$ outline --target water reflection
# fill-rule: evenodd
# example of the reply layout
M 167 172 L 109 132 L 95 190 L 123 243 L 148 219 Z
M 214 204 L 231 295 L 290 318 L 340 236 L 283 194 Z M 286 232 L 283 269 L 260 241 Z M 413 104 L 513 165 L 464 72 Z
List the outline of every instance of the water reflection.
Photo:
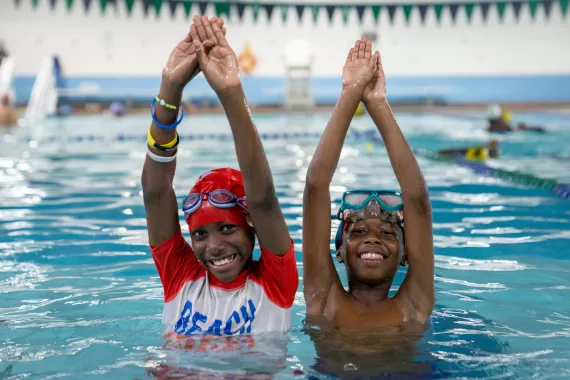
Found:
M 293 328 L 287 340 L 273 344 L 256 335 L 253 347 L 250 340 L 223 343 L 212 340 L 176 346 L 164 340 L 159 333 L 162 305 L 162 288 L 149 251 L 139 175 L 145 155 L 144 131 L 149 122 L 146 115 L 113 122 L 113 128 L 101 128 L 107 121 L 100 118 L 71 118 L 57 125 L 47 121 L 42 133 L 65 137 L 52 142 L 39 139 L 35 148 L 4 137 L 0 143 L 0 367 L 0 378 L 44 378 L 93 376 L 98 378 L 297 379 L 353 378 L 360 375 L 386 378 L 570 378 L 570 351 L 566 340 L 570 337 L 568 242 L 570 238 L 570 203 L 544 191 L 512 185 L 500 179 L 475 176 L 468 169 L 418 158 L 428 181 L 433 203 L 437 302 L 428 331 L 348 333 L 330 327 L 303 323 L 305 307 L 300 287 L 293 309 Z M 307 167 L 317 142 L 316 138 L 264 141 L 281 205 L 295 243 L 299 270 L 302 276 L 301 251 L 302 194 Z M 358 187 L 393 188 L 397 185 L 384 148 L 375 143 L 370 153 L 362 140 L 349 139 L 332 186 L 334 208 L 343 190 Z M 180 197 L 191 187 L 197 175 L 212 167 L 237 166 L 232 141 L 183 141 L 174 185 Z M 467 133 L 455 121 L 433 116 L 398 117 L 411 146 L 429 149 L 454 143 L 450 136 Z M 313 117 L 259 119 L 259 131 L 321 131 L 326 121 L 326 115 Z M 194 116 L 192 123 L 230 134 L 225 116 Z M 561 164 L 542 165 L 534 156 L 526 164 L 538 175 L 556 174 L 562 178 L 569 176 Z M 140 139 L 116 142 L 110 138 L 119 134 L 140 134 Z M 107 134 L 107 143 L 69 137 Z M 558 135 L 552 149 L 567 150 L 563 136 Z M 517 155 L 519 142 L 511 142 L 512 155 Z M 219 348 L 236 346 L 240 349 L 226 352 Z M 401 283 L 404 273 L 399 273 L 394 288 Z M 543 146 L 533 140 L 528 149 Z
M 166 337 L 166 341 L 163 347 L 165 355 L 160 361 L 155 362 L 149 361 L 149 366 L 146 370 L 146 374 L 154 378 L 163 379 L 177 377 L 201 379 L 272 379 L 275 374 L 286 368 L 288 335 L 279 333 L 270 333 L 257 335 L 221 336 L 181 336 L 170 332 Z
M 357 326 L 350 328 L 344 327 L 340 328 L 325 320 L 311 317 L 306 319 L 303 332 L 307 334 L 315 345 L 316 355 L 315 362 L 311 369 L 322 375 L 335 376 L 342 379 L 379 378 L 385 376 L 407 378 L 428 378 L 432 373 L 432 365 L 429 352 L 417 344 L 422 338 L 428 326 L 411 323 L 391 328 L 384 328 L 376 330 L 368 328 L 364 330 Z

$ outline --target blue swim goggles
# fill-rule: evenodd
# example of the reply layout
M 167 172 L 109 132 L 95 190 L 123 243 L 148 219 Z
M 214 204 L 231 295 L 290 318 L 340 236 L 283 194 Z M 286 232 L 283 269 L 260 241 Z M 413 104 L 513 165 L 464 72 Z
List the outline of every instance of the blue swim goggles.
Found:
M 239 198 L 229 191 L 222 189 L 218 189 L 208 193 L 203 192 L 201 193 L 191 193 L 182 201 L 182 209 L 186 218 L 190 215 L 195 212 L 201 207 L 203 200 L 208 200 L 210 204 L 217 208 L 229 208 L 238 206 L 248 212 L 246 198 Z
M 403 198 L 400 192 L 392 191 L 362 190 L 346 191 L 342 196 L 340 208 L 336 216 L 340 219 L 342 218 L 342 213 L 346 210 L 359 210 L 367 206 L 372 199 L 376 200 L 381 208 L 389 212 L 401 211 L 404 207 Z
M 370 190 L 355 190 L 353 191 L 348 191 L 343 194 L 341 200 L 341 205 L 337 214 L 337 218 L 341 221 L 335 239 L 335 243 L 337 250 L 338 250 L 342 242 L 342 238 L 344 227 L 344 210 L 360 210 L 367 206 L 373 198 L 383 210 L 390 212 L 402 211 L 404 208 L 403 198 L 400 192 L 392 191 Z

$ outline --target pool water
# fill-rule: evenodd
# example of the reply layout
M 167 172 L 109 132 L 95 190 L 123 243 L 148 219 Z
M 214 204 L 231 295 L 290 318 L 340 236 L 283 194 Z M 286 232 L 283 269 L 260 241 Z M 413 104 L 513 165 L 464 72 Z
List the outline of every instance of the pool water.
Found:
M 417 157 L 430 187 L 434 221 L 436 305 L 427 331 L 389 332 L 340 336 L 324 327 L 319 331 L 306 325 L 301 281 L 293 308 L 293 326 L 287 337 L 269 336 L 235 339 L 224 344 L 242 347 L 241 351 L 206 355 L 168 345 L 159 333 L 162 308 L 162 288 L 148 248 L 140 180 L 145 151 L 144 144 L 148 118 L 142 115 L 118 119 L 100 116 L 53 120 L 5 132 L 0 144 L 0 378 L 227 378 L 356 378 L 373 374 L 383 378 L 564 378 L 570 377 L 570 202 L 545 189 L 534 189 L 492 178 L 482 177 L 463 167 Z M 274 137 L 264 142 L 282 207 L 295 244 L 300 278 L 303 270 L 301 257 L 302 195 L 305 173 L 328 115 L 308 116 L 256 115 L 259 131 Z M 570 183 L 569 147 L 570 123 L 569 115 L 524 115 L 528 121 L 545 124 L 553 132 L 545 135 L 521 133 L 499 136 L 503 157 L 488 164 Z M 348 137 L 331 189 L 336 205 L 343 190 L 361 187 L 394 189 L 397 184 L 382 144 Z M 396 115 L 412 147 L 434 150 L 488 140 L 481 119 L 430 115 Z M 237 166 L 231 139 L 185 139 L 181 141 L 175 187 L 180 200 L 201 172 L 216 167 Z M 179 133 L 230 133 L 224 116 L 188 117 Z M 352 128 L 360 131 L 375 127 L 367 116 L 355 119 Z M 392 288 L 394 292 L 406 273 L 401 269 Z M 336 264 L 346 284 L 344 268 Z M 273 133 L 300 132 L 281 137 Z

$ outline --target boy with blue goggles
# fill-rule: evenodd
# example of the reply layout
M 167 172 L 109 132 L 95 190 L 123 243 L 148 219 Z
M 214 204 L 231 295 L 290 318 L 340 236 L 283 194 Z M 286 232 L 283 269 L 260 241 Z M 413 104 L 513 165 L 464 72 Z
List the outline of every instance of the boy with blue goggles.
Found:
M 404 325 L 411 322 L 427 324 L 435 302 L 433 233 L 432 229 L 431 206 L 426 181 L 410 147 L 389 106 L 386 94 L 386 80 L 379 52 L 373 52 L 371 42 L 363 36 L 348 53 L 342 74 L 342 88 L 337 102 L 308 167 L 303 200 L 303 284 L 307 317 L 317 322 L 323 319 L 333 324 L 335 329 L 362 327 L 367 333 L 370 329 Z M 341 157 L 343 146 L 353 115 L 361 101 L 380 133 L 394 173 L 402 193 L 372 190 L 357 190 L 344 193 L 337 216 L 341 221 L 335 241 L 336 251 L 331 257 L 330 243 L 331 223 L 331 201 L 330 187 Z M 400 265 L 406 262 L 409 268 L 402 283 L 393 284 Z M 335 258 L 347 278 L 341 280 Z M 359 160 L 375 160 L 371 155 L 362 155 Z M 394 284 L 398 289 L 395 294 L 390 294 Z M 404 202 L 406 223 L 404 236 Z M 316 343 L 321 341 L 318 337 L 313 339 Z

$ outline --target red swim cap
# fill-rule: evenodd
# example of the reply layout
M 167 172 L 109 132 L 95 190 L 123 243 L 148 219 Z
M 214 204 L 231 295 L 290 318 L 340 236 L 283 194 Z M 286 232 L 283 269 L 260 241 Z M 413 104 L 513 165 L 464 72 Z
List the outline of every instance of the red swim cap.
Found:
M 206 172 L 199 177 L 189 193 L 198 193 L 202 192 L 207 193 L 221 189 L 229 191 L 239 198 L 245 197 L 245 191 L 241 171 L 230 168 L 220 168 Z M 218 208 L 210 204 L 208 200 L 203 200 L 200 208 L 196 211 L 188 216 L 186 220 L 188 224 L 190 232 L 199 226 L 217 222 L 228 222 L 239 226 L 246 229 L 251 228 L 248 224 L 246 218 L 247 213 L 241 207 L 236 206 L 229 208 Z

